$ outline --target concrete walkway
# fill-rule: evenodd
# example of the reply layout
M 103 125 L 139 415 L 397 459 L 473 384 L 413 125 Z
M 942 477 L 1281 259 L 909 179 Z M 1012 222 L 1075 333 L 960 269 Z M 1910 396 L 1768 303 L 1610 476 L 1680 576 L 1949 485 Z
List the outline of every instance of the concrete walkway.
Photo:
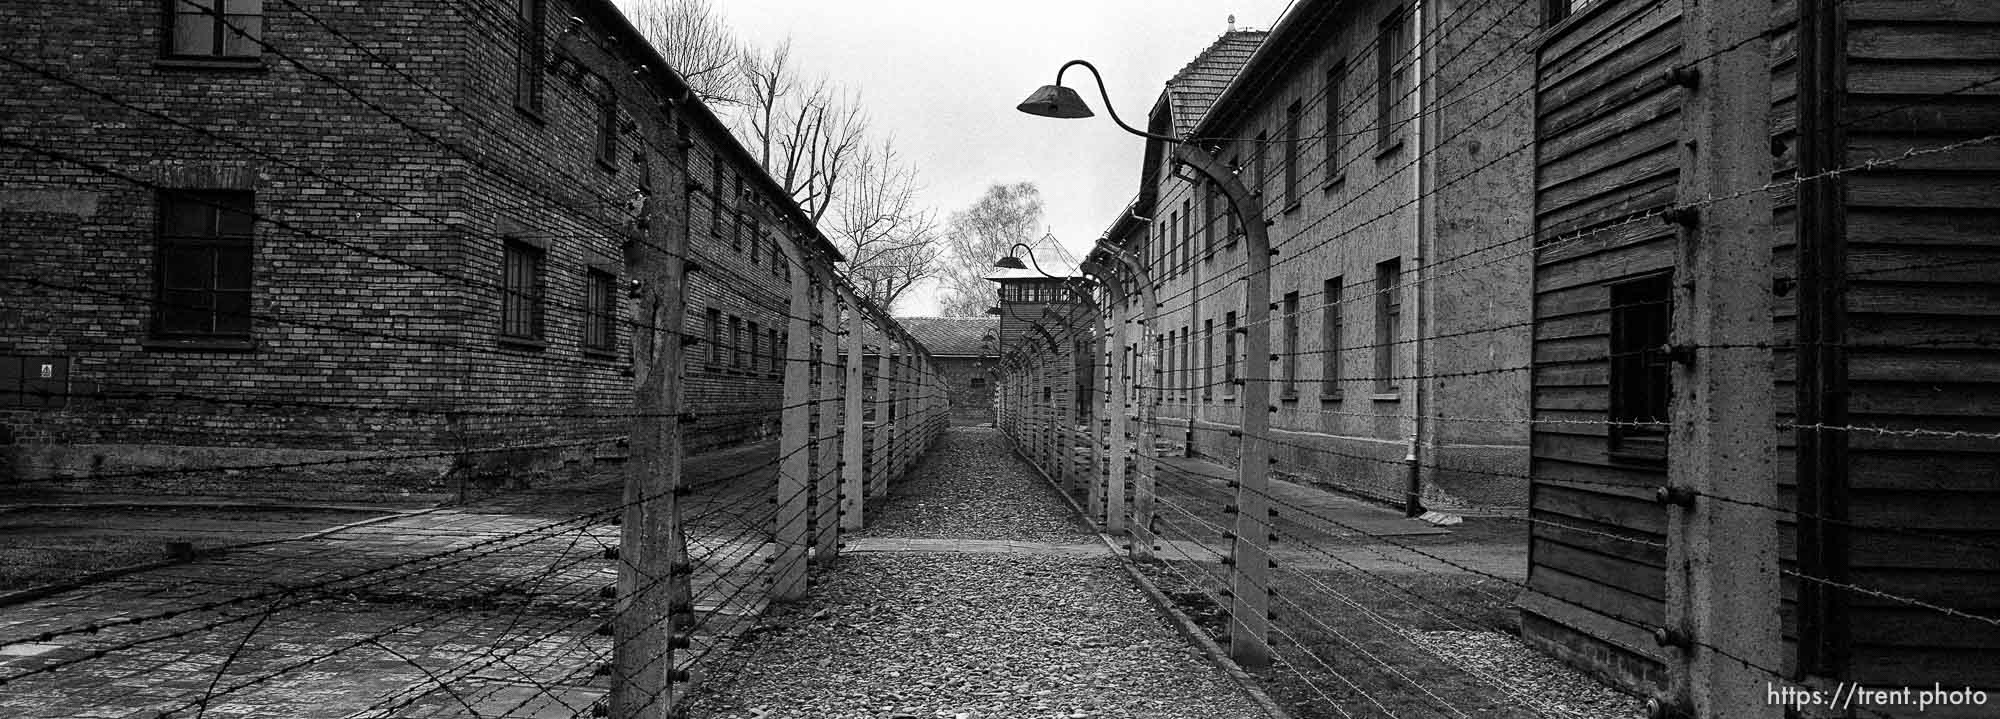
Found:
M 289 540 L 96 582 L 0 610 L 0 717 L 20 719 L 161 717 L 280 717 L 310 719 L 406 719 L 435 716 L 564 718 L 587 715 L 610 681 L 595 670 L 608 659 L 609 638 L 595 632 L 611 616 L 612 602 L 599 591 L 616 580 L 616 565 L 603 551 L 618 542 L 619 528 L 592 514 L 619 504 L 621 485 L 615 472 L 592 481 L 505 495 L 480 503 L 403 516 L 305 539 Z M 762 610 L 769 505 L 753 495 L 770 491 L 769 470 L 739 477 L 742 468 L 764 466 L 776 450 L 767 444 L 692 458 L 685 465 L 691 482 L 728 476 L 685 499 L 700 630 L 682 658 L 703 655 L 725 638 L 748 628 Z

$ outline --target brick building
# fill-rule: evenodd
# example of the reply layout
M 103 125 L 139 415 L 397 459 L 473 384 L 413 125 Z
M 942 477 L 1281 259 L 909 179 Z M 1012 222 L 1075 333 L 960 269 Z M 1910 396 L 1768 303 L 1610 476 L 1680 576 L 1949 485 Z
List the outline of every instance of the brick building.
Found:
M 1527 451 L 1526 417 L 1526 373 L 1484 369 L 1527 362 L 1530 261 L 1492 249 L 1497 239 L 1524 236 L 1530 219 L 1526 143 L 1532 131 L 1529 106 L 1517 101 L 1533 77 L 1526 63 L 1493 62 L 1534 33 L 1533 19 L 1479 3 L 1374 2 L 1300 2 L 1268 32 L 1230 31 L 1171 79 L 1152 110 L 1148 131 L 1191 140 L 1234 171 L 1260 207 L 1271 243 L 1272 440 L 1278 469 L 1383 501 L 1403 502 L 1409 483 L 1407 455 L 1417 455 L 1423 502 L 1431 507 L 1520 512 L 1528 500 L 1525 473 Z M 1109 228 L 1105 239 L 1142 260 L 1160 304 L 1146 327 L 1122 324 L 1120 344 L 1156 369 L 1160 436 L 1194 454 L 1234 462 L 1240 413 L 1236 389 L 1247 358 L 1243 354 L 1245 242 L 1222 192 L 1172 167 L 1167 143 L 1149 141 L 1138 199 Z M 1466 422 L 1427 421 L 1445 416 L 1483 419 Z M 1419 279 L 1447 271 L 1445 282 Z
M 988 424 L 994 421 L 995 362 L 999 356 L 998 321 L 985 317 L 898 317 L 897 322 L 928 351 L 932 363 L 945 377 L 953 424 L 958 425 Z
M 695 100 L 609 0 L 476 0 L 464 3 L 376 2 L 363 7 L 274 0 L 223 3 L 37 2 L 11 7 L 17 31 L 0 40 L 10 82 L 0 101 L 10 119 L 0 142 L 0 221 L 10 253 L 0 280 L 0 442 L 9 471 L 23 477 L 137 476 L 163 489 L 189 485 L 190 474 L 144 475 L 148 467 L 323 462 L 292 471 L 374 475 L 392 469 L 408 488 L 484 462 L 576 459 L 622 434 L 629 420 L 591 417 L 629 408 L 632 341 L 652 329 L 628 308 L 624 253 L 645 241 L 639 209 L 656 192 L 687 239 L 688 281 L 686 400 L 703 411 L 686 432 L 690 451 L 756 439 L 776 431 L 787 288 L 795 273 L 827 274 L 839 254 L 708 109 Z M 392 464 L 337 461 L 377 450 L 407 455 Z M 525 438 L 546 446 L 513 454 L 479 451 Z

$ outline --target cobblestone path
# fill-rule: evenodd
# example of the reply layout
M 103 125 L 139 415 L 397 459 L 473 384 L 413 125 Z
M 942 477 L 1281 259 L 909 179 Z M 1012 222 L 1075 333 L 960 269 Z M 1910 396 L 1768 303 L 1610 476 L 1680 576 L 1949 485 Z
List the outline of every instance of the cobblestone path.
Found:
M 1089 532 L 1080 527 L 1057 492 L 1009 454 L 1002 436 L 989 428 L 955 428 L 893 495 L 835 566 L 820 577 L 809 601 L 768 621 L 756 638 L 730 650 L 693 705 L 692 717 L 723 719 L 950 717 L 954 719 L 1089 717 L 1248 719 L 1265 715 L 1220 671 L 1204 660 L 1155 611 Z

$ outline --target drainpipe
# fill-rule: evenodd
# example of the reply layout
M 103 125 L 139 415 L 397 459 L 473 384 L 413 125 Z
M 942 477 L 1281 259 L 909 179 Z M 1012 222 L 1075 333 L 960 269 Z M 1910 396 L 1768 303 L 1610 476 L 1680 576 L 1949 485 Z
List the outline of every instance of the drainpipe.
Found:
M 1413 5 L 1413 27 L 1417 35 L 1414 41 L 1411 73 L 1418 85 L 1415 111 L 1422 113 L 1413 124 L 1418 162 L 1413 179 L 1417 210 L 1411 262 L 1412 277 L 1421 277 L 1428 255 L 1428 239 L 1433 228 L 1435 207 L 1425 194 L 1434 183 L 1435 159 L 1426 159 L 1434 116 L 1429 113 L 1431 83 L 1425 79 L 1425 41 L 1429 33 L 1425 4 L 1421 0 Z M 1407 517 L 1415 517 L 1425 513 L 1421 501 L 1423 460 L 1429 392 L 1426 362 L 1427 313 L 1425 309 L 1433 291 L 1418 283 L 1411 298 L 1413 343 L 1412 417 L 1406 458 L 1407 484 L 1404 510 Z

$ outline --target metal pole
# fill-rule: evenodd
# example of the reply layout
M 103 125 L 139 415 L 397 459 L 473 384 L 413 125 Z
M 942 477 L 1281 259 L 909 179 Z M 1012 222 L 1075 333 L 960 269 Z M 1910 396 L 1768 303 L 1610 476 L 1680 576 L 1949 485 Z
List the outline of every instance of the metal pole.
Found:
M 1777 523 L 1759 507 L 1778 504 L 1771 459 L 1775 451 L 1772 366 L 1768 346 L 1772 338 L 1770 196 L 1759 188 L 1773 176 L 1769 149 L 1770 75 L 1766 5 L 1721 0 L 1692 0 L 1687 6 L 1684 57 L 1711 57 L 1703 65 L 1683 69 L 1685 142 L 1678 197 L 1685 203 L 1718 197 L 1708 205 L 1686 204 L 1667 216 L 1682 226 L 1674 287 L 1674 354 L 1667 500 L 1666 625 L 1659 636 L 1669 647 L 1667 713 L 1690 710 L 1695 717 L 1780 717 L 1783 706 L 1768 699 L 1767 682 L 1779 679 L 1756 670 L 1781 668 Z

